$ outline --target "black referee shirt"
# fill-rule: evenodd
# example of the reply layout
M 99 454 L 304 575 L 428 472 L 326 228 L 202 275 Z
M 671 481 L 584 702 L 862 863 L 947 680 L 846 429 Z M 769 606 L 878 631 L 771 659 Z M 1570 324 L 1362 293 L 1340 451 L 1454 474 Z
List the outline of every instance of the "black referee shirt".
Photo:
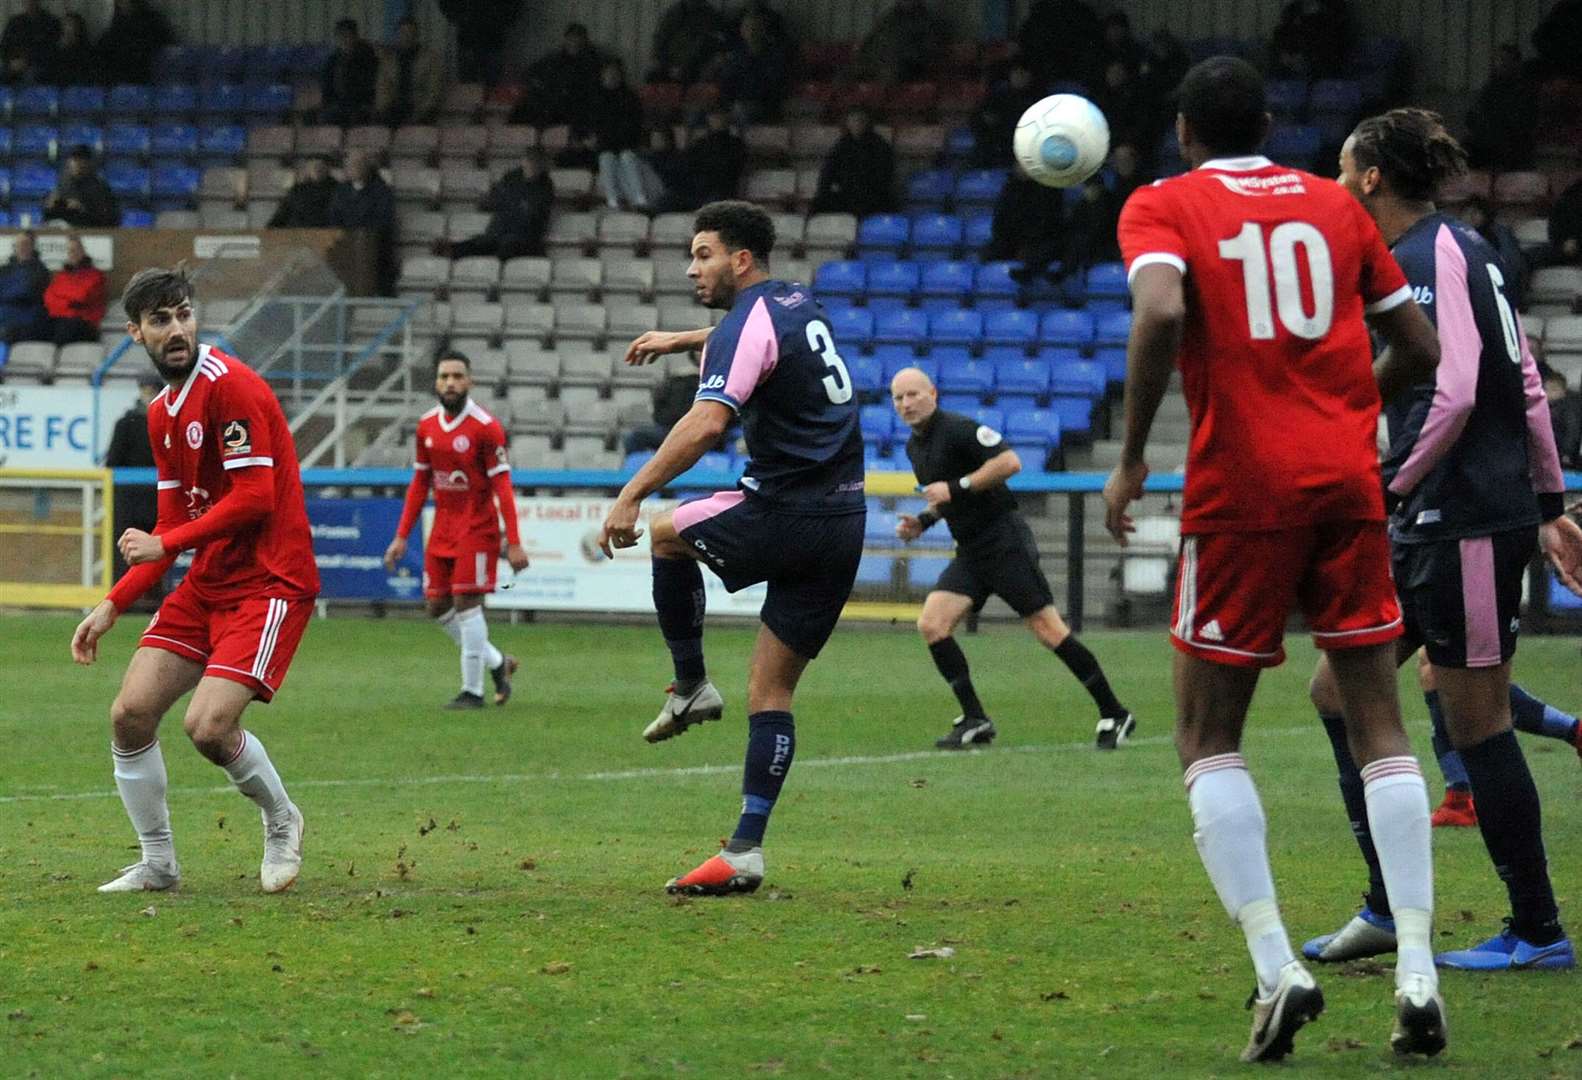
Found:
M 952 483 L 1008 449 L 1001 433 L 965 415 L 940 409 L 907 441 L 906 452 L 920 485 L 941 481 Z M 973 547 L 1000 539 L 1006 526 L 1013 522 L 1016 500 L 1003 483 L 997 483 L 985 491 L 970 490 L 965 492 L 953 490 L 951 500 L 935 508 L 960 546 Z

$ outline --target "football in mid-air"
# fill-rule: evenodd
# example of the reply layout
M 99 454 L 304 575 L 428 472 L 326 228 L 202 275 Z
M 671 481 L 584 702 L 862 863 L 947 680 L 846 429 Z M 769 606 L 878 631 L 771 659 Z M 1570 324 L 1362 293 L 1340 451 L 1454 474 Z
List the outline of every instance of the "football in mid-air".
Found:
M 1050 187 L 1067 188 L 1084 182 L 1103 165 L 1109 151 L 1109 127 L 1103 112 L 1089 100 L 1075 94 L 1056 94 L 1041 99 L 1024 112 L 1015 129 L 1013 140 L 1014 155 L 1021 168 L 1034 181 Z

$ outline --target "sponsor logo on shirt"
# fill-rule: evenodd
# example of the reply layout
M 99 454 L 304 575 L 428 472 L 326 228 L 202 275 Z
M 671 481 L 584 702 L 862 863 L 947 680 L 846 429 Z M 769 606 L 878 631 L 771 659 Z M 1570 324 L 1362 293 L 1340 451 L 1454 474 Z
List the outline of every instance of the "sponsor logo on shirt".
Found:
M 1412 292 L 1413 299 L 1418 305 L 1423 306 L 1433 305 L 1435 298 L 1433 287 L 1424 285 L 1413 287 Z
M 436 472 L 435 479 L 436 486 L 439 490 L 454 491 L 466 491 L 470 485 L 466 472 L 462 470 L 453 470 L 449 472 Z
M 453 450 L 458 453 L 464 453 L 468 451 L 471 445 L 470 438 L 464 434 L 455 436 L 452 444 Z
M 1429 509 L 1423 511 L 1418 514 L 1415 520 L 1416 525 L 1421 526 L 1441 523 L 1442 517 L 1442 512 L 1438 509 Z
M 716 375 L 704 380 L 700 386 L 700 390 L 706 391 L 723 389 L 726 383 L 725 377 L 721 375 Z
M 190 448 L 195 450 L 201 447 L 204 433 L 202 424 L 197 421 L 192 421 L 187 426 L 185 430 L 186 441 Z
M 775 301 L 785 307 L 790 308 L 800 305 L 807 301 L 807 295 L 800 290 L 796 290 L 784 296 L 780 296 L 774 297 Z
M 228 422 L 222 431 L 222 442 L 224 453 L 228 455 L 246 454 L 251 452 L 250 429 L 248 421 L 244 419 L 235 419 Z
M 1221 183 L 1232 193 L 1244 196 L 1276 196 L 1305 194 L 1305 187 L 1300 176 L 1294 172 L 1268 176 L 1232 175 L 1212 172 L 1208 174 Z
M 187 501 L 187 511 L 190 519 L 194 520 L 201 516 L 209 509 L 210 492 L 203 488 L 195 485 L 183 491 Z

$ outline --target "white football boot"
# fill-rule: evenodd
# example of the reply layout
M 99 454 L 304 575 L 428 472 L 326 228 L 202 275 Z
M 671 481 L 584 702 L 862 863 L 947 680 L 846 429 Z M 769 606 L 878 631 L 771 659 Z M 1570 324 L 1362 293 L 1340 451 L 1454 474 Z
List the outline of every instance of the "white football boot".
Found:
M 180 876 L 179 867 L 173 862 L 169 864 L 155 864 L 145 860 L 123 868 L 117 878 L 98 887 L 97 893 L 110 893 L 146 891 L 167 891 L 175 889 L 179 884 Z
M 265 893 L 278 893 L 289 889 L 298 878 L 302 863 L 303 836 L 305 829 L 303 816 L 295 804 L 290 804 L 287 818 L 271 827 L 265 819 L 265 842 L 260 874 L 261 887 Z
M 1280 969 L 1278 983 L 1268 998 L 1250 997 L 1247 1005 L 1255 1012 L 1250 1040 L 1240 1057 L 1243 1062 L 1254 1062 L 1280 1060 L 1291 1052 L 1295 1034 L 1302 1025 L 1317 1018 L 1324 1008 L 1323 995 L 1312 976 L 1300 962 L 1293 960 Z
M 1396 1018 L 1390 1041 L 1392 1048 L 1397 1055 L 1420 1054 L 1432 1057 L 1442 1051 L 1447 1044 L 1448 1026 L 1444 1003 L 1435 979 L 1422 975 L 1409 975 L 1395 992 Z
M 711 681 L 705 680 L 689 694 L 684 696 L 675 692 L 674 684 L 668 689 L 666 702 L 656 718 L 643 730 L 643 738 L 650 743 L 662 741 L 682 733 L 689 727 L 705 721 L 718 720 L 723 714 L 724 700 Z

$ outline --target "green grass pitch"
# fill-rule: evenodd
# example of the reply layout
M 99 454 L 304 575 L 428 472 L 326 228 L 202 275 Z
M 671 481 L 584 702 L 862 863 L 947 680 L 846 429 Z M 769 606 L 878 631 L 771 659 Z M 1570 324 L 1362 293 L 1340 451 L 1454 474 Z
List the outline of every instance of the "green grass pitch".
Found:
M 286 896 L 258 893 L 258 815 L 185 741 L 177 713 L 163 729 L 183 887 L 177 894 L 97 896 L 93 888 L 135 857 L 135 842 L 111 782 L 106 713 L 142 619 L 123 619 L 92 670 L 68 663 L 69 617 L 0 617 L 0 1076 L 1139 1077 L 1241 1076 L 1251 967 L 1198 862 L 1169 733 L 1169 650 L 1162 632 L 1086 636 L 1140 722 L 1139 741 L 1111 756 L 1091 750 L 1093 708 L 1061 666 L 1016 628 L 962 639 L 1002 737 L 992 750 L 955 756 L 930 750 L 956 710 L 910 630 L 843 629 L 808 673 L 798 700 L 799 757 L 769 830 L 767 884 L 752 898 L 676 900 L 661 885 L 705 857 L 732 828 L 738 806 L 748 628 L 714 627 L 707 636 L 712 673 L 728 698 L 727 719 L 655 747 L 639 739 L 669 672 L 656 630 L 640 626 L 495 624 L 495 641 L 524 660 L 516 698 L 507 708 L 464 715 L 439 710 L 457 683 L 454 647 L 424 621 L 339 618 L 313 623 L 278 702 L 248 714 L 308 819 L 304 876 Z M 1365 1076 L 1413 1069 L 1465 1078 L 1582 1076 L 1582 1028 L 1574 975 L 1445 976 L 1452 1044 L 1442 1059 L 1412 1066 L 1391 1059 L 1388 967 L 1318 969 L 1329 1010 L 1298 1038 L 1291 1076 Z M 1293 638 L 1289 663 L 1264 678 L 1245 750 L 1266 802 L 1279 896 L 1294 940 L 1334 929 L 1353 909 L 1364 880 L 1338 799 L 1328 747 L 1304 697 L 1313 651 Z M 1468 944 L 1497 930 L 1505 901 L 1475 829 L 1435 834 L 1440 943 Z M 1550 863 L 1563 908 L 1574 920 L 1582 862 L 1577 755 L 1557 743 L 1523 737 L 1545 804 Z M 1516 671 L 1533 691 L 1577 705 L 1575 640 L 1524 640 Z M 1420 696 L 1403 676 L 1408 722 L 1426 764 L 1430 753 Z M 908 959 L 914 948 L 944 946 L 951 958 Z

